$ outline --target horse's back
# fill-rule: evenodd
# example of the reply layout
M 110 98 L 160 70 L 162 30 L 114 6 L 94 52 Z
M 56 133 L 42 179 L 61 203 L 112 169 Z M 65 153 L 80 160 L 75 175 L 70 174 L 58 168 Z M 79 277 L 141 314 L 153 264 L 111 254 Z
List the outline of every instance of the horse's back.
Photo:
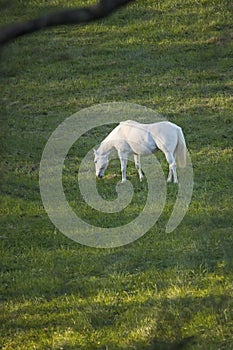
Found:
M 168 121 L 161 121 L 153 123 L 147 124 L 138 123 L 138 122 L 130 120 L 124 121 L 126 122 L 121 122 L 120 125 L 125 128 L 125 134 L 138 143 L 144 144 L 148 148 L 154 149 L 157 147 L 163 151 L 171 150 L 173 152 L 177 144 L 178 140 L 178 135 L 181 129 L 180 127 L 173 123 Z
M 180 127 L 173 123 L 168 121 L 162 121 L 154 123 L 146 124 L 140 123 L 132 120 L 128 120 L 120 123 L 121 124 L 118 125 L 123 127 L 127 130 L 131 129 L 134 130 L 138 130 L 139 133 L 150 133 L 157 136 L 161 135 L 165 135 L 167 136 L 176 133 L 176 131 L 181 128 Z
M 167 149 L 172 150 L 174 150 L 176 146 L 178 139 L 178 130 L 180 129 L 177 125 L 172 123 L 168 121 L 162 121 L 156 123 L 150 124 L 150 128 L 149 129 L 158 146 L 162 151 L 166 151 Z
M 154 151 L 157 147 L 157 146 L 151 134 L 148 129 L 149 125 L 150 124 L 142 124 L 135 121 L 129 120 L 120 123 L 121 129 L 121 133 L 130 146 L 133 152 L 133 153 L 141 155 L 149 154 Z
M 123 121 L 118 125 L 127 126 L 132 128 L 134 127 L 139 128 L 139 129 L 148 131 L 152 130 L 156 130 L 162 132 L 163 132 L 166 130 L 167 130 L 171 131 L 176 129 L 180 129 L 180 127 L 173 123 L 169 121 L 161 121 L 153 123 L 140 123 L 136 121 L 130 120 L 125 120 L 127 121 Z
M 106 138 L 103 142 L 107 142 L 117 149 L 124 149 L 128 151 L 130 148 L 132 152 L 136 154 L 145 155 L 155 151 L 157 147 L 158 148 L 165 152 L 168 150 L 174 151 L 177 144 L 178 138 L 178 131 L 180 127 L 170 122 L 166 121 L 162 121 L 154 123 L 148 124 L 143 124 L 136 121 L 130 120 L 120 122 L 112 131 Z

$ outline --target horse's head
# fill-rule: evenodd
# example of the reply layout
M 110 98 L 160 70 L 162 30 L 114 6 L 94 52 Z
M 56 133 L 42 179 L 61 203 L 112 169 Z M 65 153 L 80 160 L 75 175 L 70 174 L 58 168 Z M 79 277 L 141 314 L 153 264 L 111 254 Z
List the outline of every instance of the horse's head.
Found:
M 106 169 L 108 165 L 108 157 L 105 155 L 101 154 L 96 150 L 94 150 L 94 160 L 96 172 L 96 176 L 100 178 L 102 178 L 104 175 Z

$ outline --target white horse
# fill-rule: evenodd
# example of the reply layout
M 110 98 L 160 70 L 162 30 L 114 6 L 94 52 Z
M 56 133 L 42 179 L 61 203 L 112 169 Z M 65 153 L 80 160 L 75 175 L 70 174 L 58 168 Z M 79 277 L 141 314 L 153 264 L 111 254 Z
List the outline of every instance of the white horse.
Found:
M 169 172 L 167 182 L 171 182 L 173 176 L 174 183 L 178 183 L 176 168 L 176 159 L 180 167 L 186 167 L 186 145 L 183 133 L 181 128 L 175 124 L 167 121 L 158 122 L 151 124 L 142 124 L 135 121 L 128 120 L 120 123 L 102 142 L 100 146 L 97 150 L 94 150 L 94 159 L 97 177 L 102 178 L 108 165 L 109 160 L 109 156 L 112 151 L 117 150 L 121 165 L 122 179 L 122 183 L 126 181 L 126 169 L 128 157 L 129 154 L 133 154 L 136 168 L 138 172 L 140 181 L 142 180 L 143 176 L 140 164 L 140 155 L 148 155 L 159 149 L 164 153 L 169 166 Z

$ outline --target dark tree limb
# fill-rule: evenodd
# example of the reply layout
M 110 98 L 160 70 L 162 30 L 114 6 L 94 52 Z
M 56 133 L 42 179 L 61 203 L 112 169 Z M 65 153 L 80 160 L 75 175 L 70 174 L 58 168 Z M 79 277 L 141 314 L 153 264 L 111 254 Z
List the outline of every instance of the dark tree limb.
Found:
M 119 8 L 133 1 L 134 0 L 100 0 L 98 3 L 89 7 L 70 9 L 60 11 L 49 14 L 24 22 L 16 24 L 12 24 L 7 26 L 0 29 L 0 47 L 19 37 L 28 34 L 47 28 L 55 26 L 63 25 L 80 24 L 84 24 L 109 16 L 113 12 Z

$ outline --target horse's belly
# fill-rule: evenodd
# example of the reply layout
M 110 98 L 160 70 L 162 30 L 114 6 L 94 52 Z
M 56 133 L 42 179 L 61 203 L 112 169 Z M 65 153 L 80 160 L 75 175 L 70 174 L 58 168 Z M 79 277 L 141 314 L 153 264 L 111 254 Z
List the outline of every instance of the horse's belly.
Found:
M 131 139 L 131 146 L 134 152 L 135 153 L 139 155 L 148 155 L 154 152 L 157 148 L 157 146 L 152 137 L 148 137 L 147 135 L 144 137 L 140 137 L 139 139 L 135 139 L 133 142 Z
M 144 144 L 139 147 L 137 147 L 137 146 L 133 148 L 134 153 L 140 155 L 144 156 L 143 155 L 147 156 L 145 155 L 151 155 L 149 154 L 154 153 L 157 147 L 156 146 L 152 148 L 151 145 L 148 145 Z

